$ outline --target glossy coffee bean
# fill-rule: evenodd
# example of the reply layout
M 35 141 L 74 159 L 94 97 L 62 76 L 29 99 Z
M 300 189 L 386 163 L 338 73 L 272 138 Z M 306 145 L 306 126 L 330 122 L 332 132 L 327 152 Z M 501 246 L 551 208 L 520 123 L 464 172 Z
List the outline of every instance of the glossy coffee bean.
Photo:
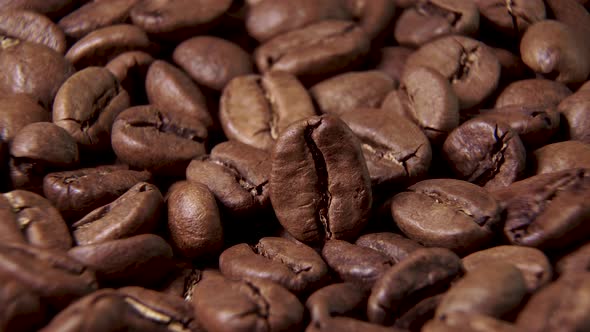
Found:
M 24 41 L 41 44 L 50 48 L 63 55 L 66 49 L 66 41 L 64 33 L 60 28 L 47 17 L 34 11 L 22 10 L 2 10 L 0 13 L 0 35 L 10 38 L 18 39 Z
M 31 123 L 38 122 L 51 122 L 51 113 L 46 110 L 27 95 L 23 94 L 10 94 L 0 97 L 0 140 L 7 142 L 11 142 L 20 129 Z
M 398 234 L 387 232 L 382 232 L 378 233 L 371 233 L 362 235 L 356 240 L 355 244 L 359 246 L 373 249 L 389 257 L 393 263 L 398 263 L 407 257 L 410 253 L 423 247 L 416 242 Z
M 554 143 L 546 145 L 532 152 L 531 164 L 534 164 L 533 169 L 535 174 L 542 174 L 555 172 L 575 168 L 590 168 L 590 144 L 585 143 L 578 141 L 561 141 L 563 142 Z
M 575 140 L 590 144 L 590 119 L 588 110 L 590 106 L 590 92 L 578 90 L 578 92 L 562 100 L 559 104 L 557 110 L 562 114 L 565 121 L 562 125 L 562 128 L 565 128 L 566 137 L 571 140 Z

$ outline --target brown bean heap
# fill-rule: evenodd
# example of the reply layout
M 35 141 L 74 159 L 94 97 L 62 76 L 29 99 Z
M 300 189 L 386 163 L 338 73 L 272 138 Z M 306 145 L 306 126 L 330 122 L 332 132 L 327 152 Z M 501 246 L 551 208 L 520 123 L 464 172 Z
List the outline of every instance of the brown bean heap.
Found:
M 0 331 L 95 332 L 356 331 L 433 332 L 590 331 L 590 23 L 589 0 L 0 0 Z

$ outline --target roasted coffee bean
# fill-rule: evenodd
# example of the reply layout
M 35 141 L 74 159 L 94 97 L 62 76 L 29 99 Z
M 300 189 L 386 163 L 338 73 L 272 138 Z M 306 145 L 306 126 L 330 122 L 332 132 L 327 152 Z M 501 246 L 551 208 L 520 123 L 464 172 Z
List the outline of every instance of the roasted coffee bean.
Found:
M 434 246 L 447 248 L 463 254 L 472 252 L 490 242 L 494 236 L 494 232 L 502 220 L 501 215 L 502 209 L 499 203 L 484 189 L 468 182 L 452 179 L 432 179 L 422 181 L 408 188 L 406 192 L 398 193 L 393 199 L 391 205 L 391 212 L 397 226 L 410 238 L 426 246 Z
M 533 170 L 535 174 L 542 174 L 555 172 L 575 168 L 590 168 L 590 144 L 585 143 L 578 141 L 565 141 L 546 145 L 532 152 L 531 162 L 534 166 Z
M 73 39 L 79 39 L 96 30 L 111 25 L 123 23 L 128 19 L 130 10 L 139 0 L 112 0 L 110 1 L 95 1 L 89 2 L 60 19 L 58 23 L 59 26 L 67 36 Z
M 524 277 L 518 268 L 511 264 L 502 262 L 492 262 L 485 265 L 466 272 L 465 276 L 456 282 L 443 296 L 441 301 L 436 310 L 436 317 L 441 318 L 451 312 L 461 312 L 482 314 L 497 318 L 500 318 L 508 314 L 517 309 L 527 293 Z
M 381 108 L 405 117 L 419 126 L 433 144 L 440 145 L 449 133 L 459 125 L 459 104 L 458 99 L 452 87 L 446 78 L 437 71 L 426 67 L 417 66 L 407 69 L 401 78 L 399 89 L 389 93 L 383 101 Z
M 432 151 L 428 139 L 418 127 L 401 115 L 393 114 L 385 109 L 369 109 L 362 108 L 342 115 L 341 119 L 345 122 L 360 140 L 362 150 L 373 186 L 402 185 L 414 182 L 422 178 L 428 171 L 432 157 Z
M 556 272 L 560 275 L 573 273 L 573 274 L 577 273 L 590 272 L 590 244 L 586 244 L 574 250 L 568 254 L 560 258 L 555 264 L 556 268 Z
M 32 0 L 0 0 L 0 8 L 9 9 L 23 9 L 30 10 L 41 13 L 47 15 L 51 18 L 59 17 L 65 13 L 73 9 L 73 7 L 80 1 L 64 0 L 50 0 L 46 1 Z
M 270 199 L 269 194 L 270 186 L 269 181 L 271 165 L 268 152 L 234 141 L 229 141 L 216 145 L 210 155 L 194 159 L 186 169 L 186 178 L 190 181 L 199 182 L 207 186 L 215 196 L 222 210 L 237 218 L 257 215 L 270 208 Z
M 147 72 L 154 59 L 150 54 L 142 51 L 131 51 L 122 53 L 114 58 L 105 65 L 105 68 L 112 72 L 118 80 L 123 88 L 129 93 L 131 100 L 131 104 L 135 105 L 148 103 L 148 99 L 146 94 L 144 81 L 146 81 Z
M 588 57 L 590 50 L 586 44 L 587 40 L 578 30 L 567 24 L 554 20 L 544 20 L 531 25 L 526 31 L 520 42 L 520 51 L 523 61 L 535 72 L 550 78 L 555 78 L 556 81 L 566 83 L 577 83 L 584 82 L 587 78 L 590 72 L 590 61 Z
M 519 246 L 503 245 L 475 252 L 463 258 L 463 266 L 467 272 L 499 262 L 503 262 L 511 264 L 518 268 L 522 274 L 528 291 L 532 293 L 539 289 L 551 281 L 552 277 L 552 267 L 548 258 L 538 249 Z
M 406 61 L 409 56 L 414 50 L 410 48 L 399 46 L 394 46 L 392 47 L 385 47 L 380 50 L 378 60 L 376 64 L 375 69 L 383 72 L 387 75 L 394 80 L 394 85 L 398 85 L 403 73 Z
M 64 54 L 66 49 L 66 42 L 64 32 L 54 23 L 47 17 L 41 14 L 32 11 L 24 10 L 0 10 L 0 34 L 5 38 L 12 38 L 24 41 L 41 44 L 53 49 L 60 54 Z
M 152 232 L 156 227 L 162 213 L 163 207 L 163 198 L 158 188 L 153 185 L 143 182 L 139 182 L 122 195 L 110 203 L 94 210 L 76 222 L 72 224 L 73 236 L 78 245 L 85 245 L 125 238 L 139 234 Z
M 394 263 L 389 257 L 377 251 L 372 249 L 351 244 L 345 241 L 334 239 L 326 242 L 322 249 L 322 256 L 328 265 L 342 281 L 350 282 L 355 284 L 364 289 L 370 289 L 373 285 Z
M 369 40 L 364 31 L 352 21 L 332 20 L 325 20 L 308 26 L 282 34 L 266 42 L 256 49 L 254 56 L 258 70 L 262 72 L 273 71 L 285 71 L 295 75 L 307 84 L 315 83 L 325 78 L 355 67 L 369 51 Z
M 167 200 L 168 228 L 171 238 L 173 246 L 184 256 L 188 258 L 194 259 L 212 256 L 220 252 L 223 245 L 224 232 L 221 223 L 219 211 L 213 194 L 205 185 L 194 182 L 178 182 L 170 188 Z
M 425 324 L 422 330 L 424 332 L 518 332 L 519 330 L 516 326 L 508 322 L 491 317 L 487 315 L 473 313 L 451 312 L 438 319 L 433 319 Z
M 31 123 L 38 122 L 51 122 L 51 113 L 46 110 L 25 94 L 11 94 L 4 96 L 0 96 L 0 140 L 6 142 L 11 142 L 20 129 Z
M 462 266 L 460 258 L 447 249 L 435 248 L 419 249 L 410 254 L 406 259 L 390 268 L 373 286 L 367 305 L 367 314 L 370 321 L 379 324 L 390 324 L 420 301 L 425 298 L 445 291 L 451 281 L 462 272 Z
M 474 183 L 489 189 L 505 187 L 518 179 L 524 174 L 526 159 L 526 150 L 517 133 L 506 122 L 481 117 L 467 121 L 451 132 L 445 141 L 442 148 L 444 156 L 452 170 L 458 178 Z
M 590 302 L 587 300 L 590 294 L 590 273 L 586 272 L 567 274 L 542 289 L 534 294 L 532 296 L 520 313 L 516 321 L 516 325 L 520 330 L 535 331 L 584 331 L 590 329 Z
M 247 280 L 262 279 L 276 282 L 295 294 L 308 294 L 320 287 L 326 280 L 328 268 L 318 253 L 308 246 L 285 239 L 276 237 L 263 237 L 253 246 L 244 243 L 235 245 L 223 251 L 219 258 L 219 268 L 223 275 L 231 279 Z
M 530 246 L 545 249 L 562 248 L 587 238 L 590 231 L 590 226 L 586 221 L 590 212 L 590 205 L 587 198 L 590 191 L 590 177 L 588 171 L 583 169 L 572 169 L 563 171 L 538 175 L 517 182 L 505 188 L 492 192 L 506 208 L 506 219 L 503 233 L 512 244 Z
M 511 51 L 504 48 L 495 47 L 491 47 L 492 52 L 496 55 L 500 63 L 501 69 L 501 76 L 500 87 L 511 82 L 525 79 L 529 77 L 530 73 L 529 74 L 530 69 L 526 66 L 520 57 Z
M 388 232 L 382 232 L 380 233 L 373 233 L 362 235 L 356 240 L 355 244 L 362 247 L 366 247 L 377 251 L 389 257 L 395 265 L 407 257 L 410 253 L 424 247 L 414 241 L 397 234 Z
M 351 19 L 351 14 L 340 0 L 326 0 L 322 1 L 308 0 L 296 0 L 278 1 L 264 0 L 250 7 L 245 21 L 246 29 L 250 36 L 261 42 L 266 41 L 281 34 L 327 19 Z M 297 15 L 292 14 L 297 11 Z
M 150 105 L 132 107 L 120 113 L 113 124 L 111 137 L 112 147 L 118 158 L 130 166 L 141 169 L 146 169 L 158 174 L 175 175 L 180 175 L 192 159 L 205 153 L 204 141 L 207 137 L 207 130 L 203 123 L 192 115 L 182 112 L 165 109 L 160 109 Z
M 394 89 L 394 81 L 385 74 L 379 71 L 366 71 L 362 72 L 349 72 L 332 77 L 315 85 L 310 89 L 310 93 L 317 104 L 321 113 L 326 113 L 340 116 L 345 114 L 346 112 L 353 111 L 358 108 L 378 108 L 388 93 Z
M 148 331 L 161 332 L 177 331 L 196 332 L 202 330 L 191 309 L 190 305 L 175 297 L 139 287 L 126 287 L 118 290 L 110 289 L 103 289 L 93 293 L 73 303 L 54 318 L 42 331 L 47 332 L 59 331 L 64 332 L 77 332 L 87 331 L 91 332 L 108 331 Z
M 68 255 L 96 272 L 96 276 L 101 285 L 152 285 L 166 276 L 171 267 L 172 249 L 161 237 L 153 234 L 142 234 L 123 239 L 119 239 L 84 245 L 76 246 L 68 251 Z
M 313 103 L 307 91 L 294 75 L 283 72 L 269 72 L 263 75 L 246 75 L 238 77 L 229 82 L 223 91 L 220 101 L 220 122 L 227 137 L 263 150 L 270 150 L 278 136 L 292 123 L 306 118 L 315 115 Z
M 458 0 L 429 0 L 425 1 L 420 1 L 413 7 L 405 9 L 397 20 L 395 26 L 394 35 L 397 42 L 401 45 L 413 47 L 418 47 L 432 40 L 442 36 L 451 34 L 473 36 L 478 30 L 480 17 L 478 9 L 475 2 Z
M 198 34 L 202 34 L 218 22 L 218 18 L 228 10 L 232 4 L 232 0 L 200 0 L 196 2 L 189 0 L 175 1 L 167 0 L 163 1 L 157 0 L 144 0 L 138 2 L 131 11 L 131 18 L 134 24 L 140 27 L 149 34 L 154 36 L 159 39 L 179 41 Z
M 395 13 L 395 2 L 387 0 L 375 0 L 371 1 L 357 0 L 345 0 L 344 3 L 348 8 L 352 15 L 354 21 L 358 23 L 370 40 L 379 39 L 391 24 L 391 21 Z
M 325 115 L 320 117 L 312 117 L 292 124 L 278 139 L 273 150 L 270 184 L 270 194 L 273 207 L 282 226 L 298 240 L 308 243 L 334 239 L 350 239 L 355 237 L 366 224 L 372 197 L 369 174 L 364 159 L 359 141 L 345 123 L 333 116 Z
M 69 249 L 72 245 L 72 240 L 67 227 L 63 219 L 58 210 L 54 208 L 48 200 L 41 196 L 34 193 L 22 190 L 16 190 L 2 194 L 4 195 L 14 216 L 11 220 L 4 220 L 1 222 L 14 222 L 27 243 L 40 248 L 45 248 L 63 250 Z
M 490 48 L 484 44 L 472 38 L 461 36 L 447 36 L 435 40 L 424 45 L 408 57 L 406 64 L 406 69 L 413 66 L 429 67 L 441 73 L 451 84 L 458 98 L 460 109 L 470 108 L 484 101 L 496 89 L 500 75 L 500 63 Z
M 583 142 L 590 145 L 590 91 L 580 89 L 574 94 L 562 100 L 559 104 L 557 109 L 562 115 L 565 121 L 562 125 L 562 128 L 565 128 L 565 134 L 566 138 Z
M 527 30 L 529 26 L 537 22 L 544 20 L 546 16 L 546 9 L 542 0 L 513 0 L 508 2 L 501 0 L 476 0 L 475 2 L 480 13 L 486 21 L 493 27 L 494 31 L 498 31 L 510 36 L 518 37 Z
M 532 106 L 541 105 L 557 105 L 565 98 L 572 94 L 571 90 L 567 86 L 562 83 L 545 79 L 526 79 L 513 82 L 502 90 L 496 100 L 495 104 L 495 108 L 499 108 L 507 106 L 516 105 Z
M 160 60 L 156 60 L 150 65 L 145 78 L 145 88 L 148 99 L 151 104 L 160 109 L 170 110 L 174 112 L 183 112 L 196 118 L 208 128 L 213 127 L 213 120 L 207 109 L 205 98 L 199 89 L 185 73 L 167 62 Z
M 220 92 L 227 84 L 231 80 L 236 77 L 253 73 L 253 64 L 250 55 L 243 50 L 238 45 L 226 40 L 212 36 L 199 36 L 185 40 L 176 47 L 172 56 L 175 63 L 185 70 L 192 79 L 197 83 L 201 85 Z M 214 2 L 217 0 L 209 0 L 209 2 Z M 189 4 L 190 0 L 185 2 Z
M 412 331 L 420 331 L 425 324 L 435 316 L 435 311 L 439 304 L 444 294 L 445 293 L 427 297 L 416 304 L 411 308 L 396 319 L 394 326 Z
M 147 181 L 151 180 L 151 173 L 144 171 L 143 172 L 131 170 L 124 166 L 110 165 L 112 166 L 100 166 L 93 168 L 85 168 L 72 171 L 58 172 L 47 174 L 43 181 L 43 193 L 62 214 L 66 220 L 72 222 L 80 218 L 94 210 L 113 201 L 124 193 L 138 182 Z
M 0 275 L 17 281 L 40 296 L 42 303 L 46 303 L 53 309 L 61 309 L 76 299 L 90 293 L 98 288 L 94 273 L 76 260 L 69 257 L 63 251 L 44 248 L 36 248 L 30 245 L 1 243 L 0 248 Z
M 298 331 L 300 327 L 304 312 L 303 306 L 293 294 L 277 284 L 266 280 L 234 281 L 226 278 L 214 271 L 204 271 L 201 279 L 193 289 L 192 302 L 195 314 L 199 319 L 203 327 L 208 331 Z
M 52 115 L 55 124 L 65 129 L 74 139 L 82 149 L 93 151 L 101 151 L 110 150 L 111 127 L 118 114 L 130 106 L 130 99 L 128 94 L 120 85 L 116 78 L 109 70 L 99 67 L 87 67 L 71 76 L 60 88 L 55 98 Z
M 510 127 L 519 137 L 525 146 L 530 147 L 542 146 L 549 141 L 559 128 L 560 122 L 560 114 L 553 105 L 535 105 L 531 106 L 523 105 L 514 105 L 486 110 L 480 110 L 480 116 L 487 119 L 492 119 L 492 121 L 507 123 Z
M 158 288 L 159 291 L 164 293 L 169 294 L 182 298 L 186 301 L 190 302 L 192 298 L 192 288 L 200 281 L 201 277 L 202 271 L 196 268 L 192 267 L 192 264 L 183 262 L 181 261 L 171 272 L 165 282 L 163 282 L 161 287 Z
M 73 64 L 78 69 L 90 66 L 100 66 L 104 65 L 118 55 L 126 51 L 137 50 L 145 51 L 150 49 L 151 45 L 149 38 L 144 31 L 134 25 L 124 24 L 119 24 L 98 29 L 86 35 L 69 48 L 65 56 L 65 58 Z
M 35 294 L 32 290 L 21 283 L 11 278 L 6 278 L 2 276 L 0 278 L 2 282 L 2 287 L 0 287 L 0 305 L 3 309 L 0 315 L 0 329 L 4 331 L 36 331 L 41 327 L 46 317 L 46 308 L 41 302 L 39 295 Z
M 2 195 L 0 195 L 0 243 L 26 243 L 25 238 L 21 231 L 20 225 L 17 221 L 17 217 L 13 210 L 13 206 L 11 204 L 9 200 Z
M 3 73 L 0 77 L 0 94 L 22 93 L 27 94 L 34 100 L 41 104 L 45 109 L 50 110 L 55 96 L 60 86 L 68 77 L 74 73 L 74 68 L 63 56 L 52 49 L 43 45 L 9 38 L 0 37 L 0 67 L 3 68 Z
M 37 192 L 41 191 L 43 179 L 46 173 L 57 170 L 72 168 L 78 164 L 79 160 L 79 153 L 77 144 L 68 132 L 52 123 L 46 122 L 35 122 L 27 125 L 20 130 L 14 138 L 10 146 L 10 177 L 13 188 L 20 189 L 30 189 Z

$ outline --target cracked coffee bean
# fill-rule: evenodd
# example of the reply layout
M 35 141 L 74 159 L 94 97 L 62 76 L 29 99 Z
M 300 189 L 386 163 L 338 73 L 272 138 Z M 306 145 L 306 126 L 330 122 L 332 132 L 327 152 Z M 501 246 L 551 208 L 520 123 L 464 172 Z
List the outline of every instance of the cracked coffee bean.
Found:
M 527 30 L 529 26 L 546 18 L 546 8 L 542 0 L 474 0 L 484 20 L 492 26 L 494 30 L 510 36 L 517 37 L 521 35 Z
M 297 239 L 306 243 L 316 243 L 331 239 L 350 239 L 355 237 L 366 224 L 372 197 L 369 174 L 364 159 L 359 141 L 349 127 L 339 119 L 329 115 L 325 115 L 296 122 L 286 129 L 275 144 L 272 157 L 272 169 L 270 179 L 270 195 L 273 207 L 282 226 Z M 296 191 L 298 195 L 294 197 L 291 193 Z

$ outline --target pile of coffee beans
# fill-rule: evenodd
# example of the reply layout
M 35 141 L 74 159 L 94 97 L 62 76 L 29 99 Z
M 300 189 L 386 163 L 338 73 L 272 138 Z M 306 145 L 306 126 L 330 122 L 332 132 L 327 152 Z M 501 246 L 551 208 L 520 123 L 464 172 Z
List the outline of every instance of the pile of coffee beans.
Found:
M 590 331 L 590 37 L 589 0 L 0 0 L 0 331 L 88 332 L 145 331 L 189 332 L 204 331 L 445 332 Z

